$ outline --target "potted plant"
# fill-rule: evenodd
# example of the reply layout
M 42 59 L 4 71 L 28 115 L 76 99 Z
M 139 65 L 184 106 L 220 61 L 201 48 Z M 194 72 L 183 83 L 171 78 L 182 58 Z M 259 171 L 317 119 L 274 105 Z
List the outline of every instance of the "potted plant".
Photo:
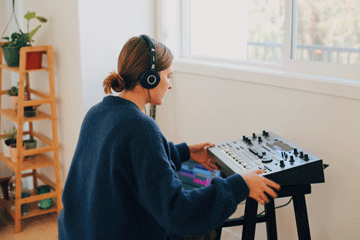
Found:
M 9 157 L 11 156 L 9 147 L 11 146 L 9 145 L 16 143 L 17 135 L 17 130 L 15 126 L 13 126 L 12 129 L 11 128 L 8 134 L 5 130 L 4 132 L 5 134 L 1 136 L 2 145 L 3 149 L 3 154 L 5 157 Z
M 23 141 L 23 143 L 27 150 L 28 149 L 35 149 L 37 146 L 37 141 L 31 136 L 30 135 L 30 139 L 26 140 Z M 26 156 L 26 158 L 32 157 L 34 155 L 28 155 L 30 156 Z
M 40 22 L 45 23 L 47 22 L 47 19 L 41 16 L 36 16 L 36 12 L 28 12 L 23 16 L 27 21 L 27 33 L 25 33 L 19 29 L 19 33 L 17 32 L 13 33 L 10 38 L 6 37 L 2 38 L 9 41 L 1 46 L 3 50 L 6 63 L 11 67 L 15 66 L 19 66 L 19 62 L 20 58 L 19 53 L 21 47 L 27 46 L 31 46 L 31 44 L 34 40 L 32 39 L 34 35 L 39 29 L 41 26 L 41 24 L 36 27 L 36 28 L 29 32 L 29 24 L 30 20 L 34 19 L 38 19 Z M 42 56 L 43 52 L 28 52 L 26 58 L 27 62 L 26 69 L 36 69 L 41 67 Z
M 36 109 L 40 106 L 28 106 L 24 107 L 24 116 L 27 117 L 32 117 L 36 116 Z
M 24 140 L 23 142 L 22 151 L 26 150 L 27 149 L 32 149 L 36 148 L 37 144 L 37 141 L 32 137 L 31 136 L 29 140 Z M 10 145 L 10 154 L 11 158 L 14 163 L 17 161 L 17 156 L 18 152 L 17 143 L 15 142 Z M 31 156 L 27 156 L 24 158 L 29 158 L 35 155 L 29 155 Z
M 12 104 L 12 109 L 16 111 L 17 110 L 18 100 L 18 89 L 19 91 L 18 87 L 14 86 L 13 85 L 10 89 L 6 90 L 6 93 L 10 96 L 11 106 Z

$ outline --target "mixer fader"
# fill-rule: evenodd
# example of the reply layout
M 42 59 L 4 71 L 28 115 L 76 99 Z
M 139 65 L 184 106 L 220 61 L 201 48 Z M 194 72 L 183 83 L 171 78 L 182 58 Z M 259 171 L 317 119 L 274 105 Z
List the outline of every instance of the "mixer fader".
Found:
M 224 174 L 229 175 L 236 173 L 240 174 L 246 171 L 253 171 L 259 169 L 266 170 L 262 175 L 278 183 L 283 186 L 292 185 L 298 185 L 324 182 L 324 167 L 321 159 L 293 144 L 276 134 L 271 132 L 264 131 L 260 134 L 253 133 L 250 137 L 244 136 L 240 139 L 219 144 L 207 149 L 209 154 L 217 163 Z

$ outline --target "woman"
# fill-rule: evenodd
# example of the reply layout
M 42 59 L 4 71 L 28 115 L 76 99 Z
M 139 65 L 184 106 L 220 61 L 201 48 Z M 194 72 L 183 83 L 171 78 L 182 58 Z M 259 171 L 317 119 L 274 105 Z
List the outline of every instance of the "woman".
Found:
M 63 193 L 63 209 L 58 218 L 59 239 L 154 239 L 159 240 L 172 239 L 176 236 L 197 236 L 204 235 L 219 227 L 236 209 L 238 204 L 249 195 L 263 205 L 269 200 L 264 192 L 275 198 L 277 193 L 272 189 L 279 189 L 279 185 L 259 175 L 262 171 L 246 173 L 242 175 L 236 174 L 226 178 L 214 178 L 209 186 L 189 191 L 184 190 L 175 172 L 180 169 L 182 162 L 192 159 L 209 169 L 216 169 L 214 162 L 208 156 L 206 150 L 210 143 L 187 146 L 186 142 L 176 145 L 166 140 L 155 121 L 143 113 L 146 103 L 160 105 L 167 90 L 172 88 L 170 79 L 173 73 L 173 57 L 169 49 L 162 44 L 143 35 L 128 40 L 121 51 L 118 61 L 118 73 L 112 73 L 105 79 L 103 84 L 105 93 L 110 94 L 112 90 L 120 92 L 119 96 L 107 96 L 99 103 L 91 108 L 85 116 L 76 148 Z

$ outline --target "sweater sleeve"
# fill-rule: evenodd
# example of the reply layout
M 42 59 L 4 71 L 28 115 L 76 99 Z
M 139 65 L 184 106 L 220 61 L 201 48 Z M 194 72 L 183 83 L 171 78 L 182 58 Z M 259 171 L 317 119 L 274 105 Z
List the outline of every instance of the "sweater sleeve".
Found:
M 175 165 L 176 167 L 176 171 L 179 171 L 181 167 L 181 163 L 182 163 L 189 160 L 190 158 L 190 152 L 188 147 L 186 143 L 183 143 L 175 145 L 171 142 L 169 142 L 170 153 L 171 159 Z
M 221 226 L 225 220 L 235 212 L 237 205 L 247 197 L 249 193 L 249 188 L 241 176 L 236 174 L 226 178 L 214 178 L 209 186 L 189 191 L 183 189 L 181 181 L 177 178 L 176 173 L 172 167 L 167 152 L 171 150 L 167 148 L 168 144 L 160 131 L 152 126 L 147 126 L 143 123 L 142 127 L 138 127 L 130 139 L 130 143 L 131 159 L 137 184 L 138 199 L 144 207 L 156 220 L 162 227 L 171 233 L 182 235 L 202 235 Z

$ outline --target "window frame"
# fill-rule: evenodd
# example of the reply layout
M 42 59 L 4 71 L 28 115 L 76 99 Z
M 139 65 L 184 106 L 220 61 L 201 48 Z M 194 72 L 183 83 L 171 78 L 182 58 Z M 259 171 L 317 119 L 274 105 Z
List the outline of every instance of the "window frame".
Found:
M 261 76 L 265 78 L 261 83 L 277 86 L 284 86 L 283 81 L 289 81 L 285 85 L 290 88 L 311 91 L 356 99 L 360 99 L 360 66 L 303 60 L 291 59 L 293 46 L 292 36 L 296 36 L 296 20 L 293 16 L 296 11 L 297 0 L 285 1 L 284 45 L 284 50 L 283 63 L 274 63 L 256 62 L 196 56 L 190 54 L 190 36 L 189 19 L 190 15 L 189 10 L 189 0 L 180 0 L 178 4 L 180 14 L 177 28 L 180 32 L 179 37 L 173 41 L 178 41 L 175 57 L 176 71 L 189 72 L 200 74 L 208 75 L 208 69 L 215 66 L 218 70 L 218 72 L 222 72 L 221 76 L 227 76 L 226 71 L 233 71 L 237 68 L 238 74 L 251 73 L 258 71 Z M 163 33 L 166 28 L 164 20 L 164 2 L 167 0 L 159 0 L 157 6 L 157 15 L 158 19 L 157 30 L 157 38 L 166 44 L 166 40 Z M 307 88 L 301 87 L 297 80 L 304 79 L 308 86 Z M 314 87 L 333 89 L 328 91 L 321 89 L 314 90 Z M 278 76 L 280 80 L 273 79 L 273 76 Z M 351 94 L 346 92 L 351 90 Z M 243 81 L 244 79 L 237 79 Z

